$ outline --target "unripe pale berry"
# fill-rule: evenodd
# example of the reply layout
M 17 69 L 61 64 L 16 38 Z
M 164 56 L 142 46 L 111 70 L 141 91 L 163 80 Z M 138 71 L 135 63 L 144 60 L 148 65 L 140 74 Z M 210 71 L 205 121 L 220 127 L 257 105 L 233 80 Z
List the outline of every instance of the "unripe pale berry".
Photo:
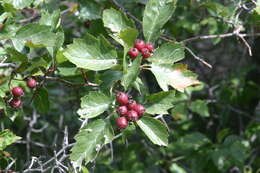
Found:
M 37 84 L 37 81 L 35 79 L 31 78 L 27 80 L 27 86 L 30 88 L 35 88 Z
M 13 98 L 9 103 L 12 108 L 18 108 L 22 105 L 22 101 L 21 100 L 17 98 Z
M 145 107 L 143 105 L 139 104 L 135 104 L 133 108 L 133 110 L 137 112 L 139 116 L 139 117 L 143 115 L 145 112 Z
M 128 111 L 128 110 L 126 106 L 121 106 L 117 108 L 117 113 L 120 115 L 126 115 Z
M 132 100 L 130 100 L 127 106 L 129 110 L 133 110 L 134 106 L 136 105 L 136 101 Z
M 18 97 L 25 95 L 24 94 L 24 92 L 22 88 L 20 87 L 14 87 L 11 92 L 12 92 L 13 96 Z
M 120 117 L 116 119 L 116 123 L 119 128 L 122 129 L 126 128 L 128 125 L 128 121 L 126 117 Z
M 152 52 L 154 51 L 154 47 L 152 43 L 147 43 L 145 44 L 145 48 L 146 48 L 151 52 Z
M 132 60 L 133 59 L 134 59 L 138 56 L 139 52 L 137 48 L 131 48 L 128 53 L 128 54 Z
M 139 116 L 137 112 L 133 110 L 129 110 L 131 111 L 128 111 L 127 115 L 127 119 L 130 121 L 137 121 L 139 118 Z
M 144 48 L 145 48 L 145 42 L 142 40 L 136 40 L 136 43 L 135 41 L 134 47 L 140 51 Z
M 127 105 L 128 103 L 128 95 L 127 94 L 122 92 L 118 92 L 116 96 L 116 99 L 120 105 Z
M 149 58 L 151 55 L 150 51 L 148 50 L 150 49 L 145 48 L 144 47 L 141 51 L 143 58 Z

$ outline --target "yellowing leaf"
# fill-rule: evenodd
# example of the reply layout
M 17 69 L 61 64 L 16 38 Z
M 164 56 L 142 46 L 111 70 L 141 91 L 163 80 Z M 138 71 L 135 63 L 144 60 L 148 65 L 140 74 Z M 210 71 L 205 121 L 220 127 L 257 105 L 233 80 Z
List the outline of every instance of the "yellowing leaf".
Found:
M 160 86 L 164 91 L 168 91 L 168 87 L 169 85 L 181 92 L 183 92 L 185 88 L 189 87 L 190 86 L 200 84 L 200 82 L 195 78 L 197 77 L 195 74 L 188 70 L 186 65 L 180 64 L 170 65 L 164 64 L 158 65 L 152 64 L 151 66 L 151 70 L 152 72 L 155 76 Z

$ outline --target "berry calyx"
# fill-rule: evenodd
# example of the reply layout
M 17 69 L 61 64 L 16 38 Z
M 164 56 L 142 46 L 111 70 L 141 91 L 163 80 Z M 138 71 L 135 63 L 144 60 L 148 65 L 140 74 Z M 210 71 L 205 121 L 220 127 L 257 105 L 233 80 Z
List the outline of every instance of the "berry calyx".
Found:
M 128 95 L 126 93 L 122 92 L 118 92 L 116 96 L 116 98 L 117 102 L 121 105 L 127 105 L 129 100 L 128 99 Z
M 24 94 L 24 92 L 22 88 L 20 87 L 14 87 L 11 92 L 12 92 L 13 96 L 18 97 L 25 95 Z
M 37 83 L 37 81 L 35 79 L 31 78 L 27 80 L 27 85 L 28 87 L 33 89 L 34 88 L 36 87 Z
M 123 129 L 127 127 L 128 125 L 128 119 L 127 121 L 126 117 L 120 117 L 116 119 L 116 123 L 118 127 L 118 128 Z
M 131 111 L 128 111 L 127 115 L 127 119 L 130 121 L 137 121 L 139 118 L 139 116 L 137 112 L 133 110 L 129 110 Z
M 152 52 L 154 51 L 154 47 L 152 43 L 147 43 L 145 44 L 145 48 L 146 48 L 151 52 Z
M 143 105 L 139 104 L 135 104 L 133 108 L 134 112 L 135 110 L 139 116 L 139 117 L 143 115 L 145 112 L 145 107 Z
M 128 110 L 126 106 L 121 106 L 117 108 L 117 113 L 120 115 L 126 115 L 128 111 Z
M 135 41 L 134 47 L 140 51 L 144 48 L 145 48 L 145 42 L 142 40 L 136 40 L 136 43 Z
M 129 110 L 133 110 L 136 104 L 136 101 L 132 100 L 130 100 L 127 106 Z
M 141 51 L 143 58 L 149 58 L 151 55 L 150 51 L 148 50 L 150 49 L 145 48 L 144 47 Z
M 128 54 L 132 60 L 133 59 L 134 59 L 138 56 L 139 52 L 137 48 L 131 48 L 128 53 Z
M 13 98 L 9 103 L 9 105 L 13 108 L 18 108 L 22 105 L 22 101 L 21 100 L 17 98 Z

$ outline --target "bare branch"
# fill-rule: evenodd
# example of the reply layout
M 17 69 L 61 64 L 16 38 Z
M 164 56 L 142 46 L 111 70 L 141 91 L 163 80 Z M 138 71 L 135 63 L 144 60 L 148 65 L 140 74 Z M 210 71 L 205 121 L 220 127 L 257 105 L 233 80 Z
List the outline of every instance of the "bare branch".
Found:
M 187 47 L 184 48 L 189 51 L 191 55 L 193 55 L 194 58 L 199 61 L 206 65 L 207 67 L 212 68 L 212 65 L 211 65 L 204 60 L 199 57 L 193 53 L 193 51 Z

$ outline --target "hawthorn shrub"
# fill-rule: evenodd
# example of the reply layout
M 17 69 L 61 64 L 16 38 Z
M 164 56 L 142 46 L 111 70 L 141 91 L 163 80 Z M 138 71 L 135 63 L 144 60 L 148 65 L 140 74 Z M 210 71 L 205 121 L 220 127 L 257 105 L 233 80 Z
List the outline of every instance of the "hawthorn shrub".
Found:
M 260 113 L 259 49 L 260 23 L 260 0 L 239 0 L 231 1 L 209 0 L 196 1 L 180 0 L 89 0 L 67 1 L 49 0 L 45 1 L 19 0 L 1 0 L 0 5 L 0 124 L 0 172 L 69 172 L 156 173 L 199 173 L 238 172 L 251 173 L 259 171 L 260 159 L 259 137 L 260 131 L 259 117 Z

